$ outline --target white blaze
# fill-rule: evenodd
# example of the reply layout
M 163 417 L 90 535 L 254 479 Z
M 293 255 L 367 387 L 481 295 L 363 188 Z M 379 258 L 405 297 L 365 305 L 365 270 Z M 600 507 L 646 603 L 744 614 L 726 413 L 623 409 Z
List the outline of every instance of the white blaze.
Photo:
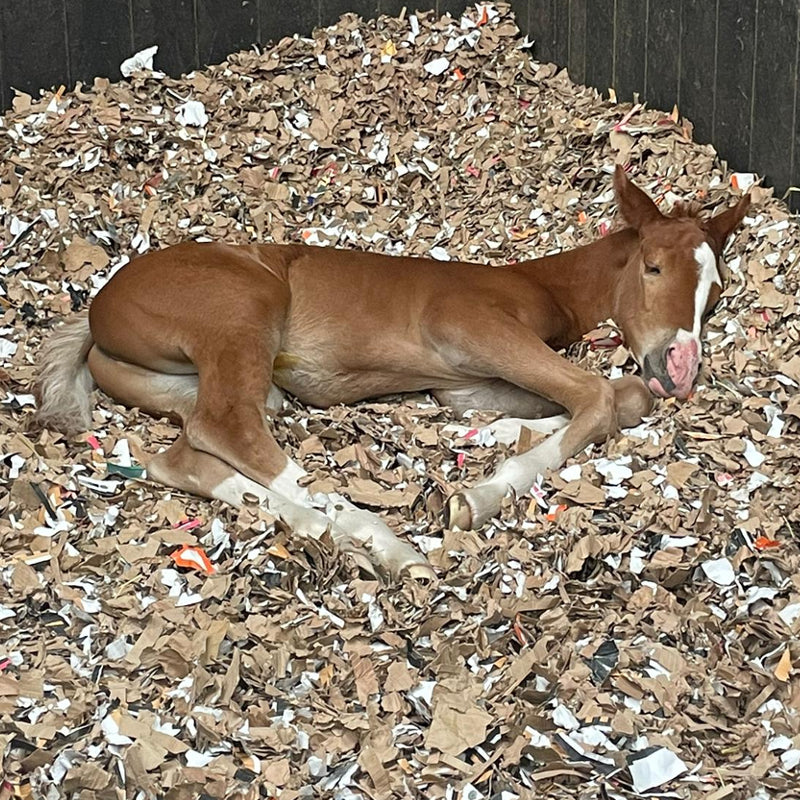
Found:
M 695 292 L 694 303 L 694 313 L 693 328 L 691 332 L 684 329 L 679 329 L 676 336 L 676 341 L 683 343 L 694 340 L 697 346 L 699 356 L 702 350 L 700 337 L 703 315 L 705 311 L 712 285 L 722 285 L 715 254 L 709 245 L 705 242 L 695 248 L 694 254 L 698 269 L 698 280 Z

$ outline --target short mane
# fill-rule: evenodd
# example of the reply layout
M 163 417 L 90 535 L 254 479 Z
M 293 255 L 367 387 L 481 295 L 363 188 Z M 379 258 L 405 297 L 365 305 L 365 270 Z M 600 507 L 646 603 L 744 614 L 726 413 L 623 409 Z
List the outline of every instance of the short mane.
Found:
M 698 218 L 703 210 L 702 204 L 696 201 L 677 201 L 669 213 L 665 214 L 668 218 L 689 218 L 694 219 Z

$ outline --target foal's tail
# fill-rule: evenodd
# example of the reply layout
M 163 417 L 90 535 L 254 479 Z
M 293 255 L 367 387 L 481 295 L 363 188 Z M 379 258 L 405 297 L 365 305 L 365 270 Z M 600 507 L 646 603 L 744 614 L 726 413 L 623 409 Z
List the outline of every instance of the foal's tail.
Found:
M 41 350 L 40 367 L 36 390 L 38 403 L 36 422 L 45 427 L 72 434 L 90 429 L 92 419 L 90 398 L 93 382 L 86 359 L 93 343 L 87 314 L 83 314 L 68 321 L 50 333 Z

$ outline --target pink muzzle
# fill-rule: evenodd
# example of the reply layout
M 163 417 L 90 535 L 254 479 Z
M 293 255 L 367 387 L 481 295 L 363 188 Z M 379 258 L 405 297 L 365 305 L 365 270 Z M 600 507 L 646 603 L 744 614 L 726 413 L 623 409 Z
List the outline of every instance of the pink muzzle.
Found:
M 694 338 L 680 341 L 676 338 L 666 349 L 665 356 L 666 376 L 668 380 L 662 380 L 655 376 L 649 378 L 648 383 L 649 388 L 656 394 L 663 397 L 673 396 L 683 400 L 690 394 L 699 370 L 700 362 L 700 355 L 697 343 Z

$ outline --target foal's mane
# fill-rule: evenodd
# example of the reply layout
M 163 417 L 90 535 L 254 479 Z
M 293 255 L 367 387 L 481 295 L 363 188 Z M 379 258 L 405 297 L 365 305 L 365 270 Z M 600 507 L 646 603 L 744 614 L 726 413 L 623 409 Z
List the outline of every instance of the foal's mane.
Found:
M 676 201 L 672 208 L 665 216 L 672 219 L 683 218 L 698 219 L 703 209 L 702 204 L 697 201 Z
M 670 219 L 686 219 L 699 220 L 704 210 L 702 203 L 694 200 L 690 201 L 676 201 L 668 212 L 662 212 L 665 218 Z M 619 212 L 617 212 L 616 218 L 611 227 L 610 232 L 614 233 L 630 227 Z

